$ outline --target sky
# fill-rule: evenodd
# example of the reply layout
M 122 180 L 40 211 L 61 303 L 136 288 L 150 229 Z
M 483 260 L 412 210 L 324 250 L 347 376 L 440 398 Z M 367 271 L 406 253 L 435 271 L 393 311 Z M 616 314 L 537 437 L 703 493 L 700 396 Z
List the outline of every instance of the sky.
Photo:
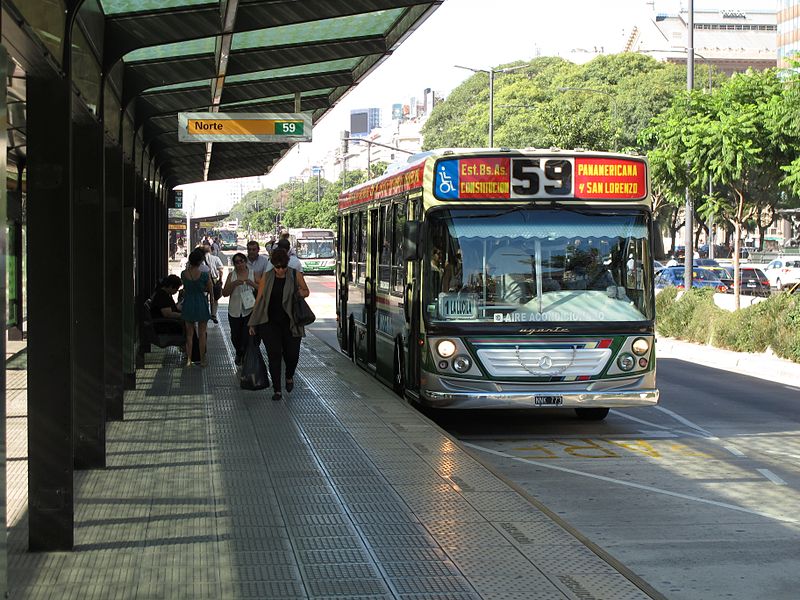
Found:
M 421 98 L 424 88 L 431 88 L 444 97 L 473 73 L 453 65 L 484 69 L 539 56 L 559 55 L 578 63 L 594 57 L 593 48 L 603 48 L 606 53 L 616 53 L 622 48 L 627 28 L 645 14 L 646 0 L 614 0 L 608 3 L 597 0 L 445 0 L 441 6 L 389 57 L 346 96 L 314 126 L 312 142 L 298 144 L 275 166 L 264 180 L 268 187 L 276 187 L 308 166 L 313 165 L 333 147 L 338 145 L 339 132 L 349 128 L 350 109 L 381 108 L 384 125 L 389 122 L 393 103 L 408 104 L 411 97 Z M 230 207 L 220 205 L 220 190 L 230 184 L 221 181 L 184 186 L 185 207 L 194 198 L 194 214 L 211 214 L 225 211 Z M 712 6 L 735 8 L 765 0 L 695 0 L 695 9 Z M 678 12 L 680 0 L 655 0 L 658 12 Z

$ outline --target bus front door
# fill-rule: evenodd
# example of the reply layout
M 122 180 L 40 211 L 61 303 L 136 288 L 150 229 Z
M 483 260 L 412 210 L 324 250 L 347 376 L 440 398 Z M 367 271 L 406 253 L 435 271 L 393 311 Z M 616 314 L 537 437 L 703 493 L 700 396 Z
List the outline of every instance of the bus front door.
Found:
M 368 275 L 365 281 L 364 300 L 366 316 L 367 353 L 366 362 L 371 367 L 375 367 L 377 362 L 376 353 L 376 316 L 377 312 L 376 291 L 379 231 L 379 209 L 371 209 L 369 213 L 369 224 L 370 232 L 368 237 L 369 241 L 367 266 Z

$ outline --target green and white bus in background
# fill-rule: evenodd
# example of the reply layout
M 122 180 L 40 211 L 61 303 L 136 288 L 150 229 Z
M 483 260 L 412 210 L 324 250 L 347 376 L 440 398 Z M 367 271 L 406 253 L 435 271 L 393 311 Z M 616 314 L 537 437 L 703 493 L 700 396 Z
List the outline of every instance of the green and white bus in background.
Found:
M 333 230 L 316 228 L 291 228 L 288 230 L 290 243 L 302 265 L 304 273 L 333 273 L 335 269 L 335 242 Z
M 655 405 L 659 397 L 655 376 L 654 323 L 655 311 L 652 251 L 652 215 L 647 161 L 643 157 L 584 150 L 438 150 L 401 170 L 342 192 L 338 207 L 337 298 L 338 339 L 343 352 L 409 400 L 441 408 L 569 408 L 585 419 L 604 419 L 610 408 Z

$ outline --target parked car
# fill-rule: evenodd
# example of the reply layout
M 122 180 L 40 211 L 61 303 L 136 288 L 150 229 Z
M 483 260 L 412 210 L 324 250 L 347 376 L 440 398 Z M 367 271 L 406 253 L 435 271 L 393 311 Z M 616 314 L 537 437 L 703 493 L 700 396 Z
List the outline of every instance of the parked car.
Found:
M 664 264 L 654 259 L 653 263 L 654 273 L 656 274 L 666 267 L 665 266 Z
M 717 264 L 713 265 L 695 265 L 695 267 L 700 266 L 705 270 L 709 271 L 715 275 L 719 279 L 725 283 L 725 280 L 728 279 L 732 272 L 732 271 L 729 272 L 727 267 L 721 266 Z
M 714 247 L 714 258 L 731 258 L 731 250 L 727 246 L 715 244 Z M 701 258 L 707 258 L 709 251 L 709 244 L 702 244 L 698 249 L 698 253 Z
M 697 258 L 692 261 L 693 266 L 709 267 L 710 266 L 719 267 L 720 265 L 716 260 L 707 258 Z
M 764 272 L 769 280 L 771 285 L 781 291 L 785 285 L 791 284 L 800 281 L 800 259 L 789 259 L 782 257 L 772 261 L 764 268 Z
M 684 286 L 684 267 L 679 266 L 675 267 L 666 267 L 658 273 L 655 279 L 655 286 L 656 290 L 660 290 L 666 287 L 673 286 L 683 290 Z M 692 287 L 710 287 L 721 293 L 727 292 L 727 286 L 720 281 L 715 274 L 701 267 L 693 268 L 692 279 Z
M 770 283 L 766 275 L 761 269 L 753 267 L 740 267 L 740 294 L 767 297 L 770 295 Z M 726 275 L 719 278 L 728 288 L 728 293 L 734 293 L 734 268 L 730 266 L 721 268 L 726 271 Z

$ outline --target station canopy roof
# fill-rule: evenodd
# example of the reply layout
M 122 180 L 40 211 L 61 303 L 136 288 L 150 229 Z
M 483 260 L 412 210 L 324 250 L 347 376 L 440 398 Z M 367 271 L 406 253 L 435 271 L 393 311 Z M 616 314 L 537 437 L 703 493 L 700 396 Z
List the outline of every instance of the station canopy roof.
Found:
M 123 107 L 132 103 L 151 155 L 169 185 L 263 174 L 293 145 L 284 143 L 180 143 L 177 134 L 177 113 L 184 111 L 294 113 L 298 96 L 301 111 L 310 113 L 315 124 L 336 102 L 382 62 L 440 5 L 442 0 L 144 0 L 98 0 L 105 15 L 104 70 L 123 61 Z

